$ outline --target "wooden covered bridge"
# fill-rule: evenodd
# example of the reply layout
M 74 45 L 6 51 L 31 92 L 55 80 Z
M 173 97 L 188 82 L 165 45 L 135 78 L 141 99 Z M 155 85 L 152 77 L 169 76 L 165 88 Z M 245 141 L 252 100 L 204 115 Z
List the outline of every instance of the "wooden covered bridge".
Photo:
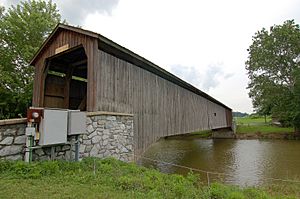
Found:
M 125 113 L 129 113 L 134 115 L 135 149 L 136 153 L 141 153 L 151 144 L 161 137 L 189 133 L 194 131 L 211 129 L 230 128 L 232 123 L 232 112 L 230 108 L 203 92 L 177 77 L 140 56 L 97 33 L 70 26 L 59 24 L 50 35 L 33 58 L 30 64 L 35 66 L 35 73 L 33 97 L 33 106 L 75 109 L 85 110 L 89 112 L 102 111 Z

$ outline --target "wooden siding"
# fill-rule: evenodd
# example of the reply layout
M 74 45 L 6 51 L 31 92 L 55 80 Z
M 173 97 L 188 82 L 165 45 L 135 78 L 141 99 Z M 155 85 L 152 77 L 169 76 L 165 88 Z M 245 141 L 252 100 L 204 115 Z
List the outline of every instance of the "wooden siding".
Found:
M 96 109 L 100 111 L 121 112 L 130 113 L 134 114 L 134 131 L 137 135 L 135 139 L 137 153 L 142 153 L 151 144 L 161 137 L 179 134 L 189 133 L 194 131 L 221 128 L 228 127 L 226 116 L 226 111 L 224 107 L 212 102 L 207 99 L 181 87 L 161 77 L 139 67 L 109 54 L 99 50 L 100 65 L 94 70 L 97 70 L 97 80 L 98 92 L 96 105 Z
M 232 121 L 233 123 L 232 118 L 233 120 L 232 110 L 228 109 L 226 109 L 226 117 L 227 125 L 228 127 L 232 127 Z
M 97 84 L 95 84 L 97 75 L 96 71 L 94 71 L 94 67 L 98 65 L 99 60 L 97 51 L 98 49 L 98 39 L 82 34 L 77 33 L 69 30 L 59 29 L 51 39 L 45 46 L 35 59 L 33 64 L 35 67 L 35 74 L 33 94 L 33 106 L 44 106 L 44 85 L 47 72 L 47 66 L 46 59 L 55 55 L 55 49 L 68 44 L 70 49 L 82 45 L 85 51 L 87 58 L 88 83 L 87 84 L 87 111 L 94 111 L 97 93 Z
M 77 107 L 85 93 L 87 97 L 87 111 L 91 112 L 98 111 L 118 112 L 123 113 L 134 114 L 135 153 L 140 154 L 159 138 L 179 134 L 189 133 L 194 131 L 212 129 L 231 127 L 232 117 L 231 110 L 221 103 L 171 74 L 132 52 L 97 34 L 77 28 L 60 25 L 64 28 L 56 28 L 34 58 L 31 64 L 35 66 L 35 75 L 33 97 L 33 106 L 39 106 L 43 107 L 45 103 L 50 104 L 54 107 L 64 107 L 68 98 L 72 99 L 70 106 Z M 63 79 L 57 80 L 47 74 L 49 66 L 47 60 L 59 55 L 55 55 L 55 49 L 67 44 L 71 50 L 80 46 L 84 48 L 87 60 L 87 87 L 82 83 L 73 83 L 68 87 Z M 71 93 L 65 91 L 67 86 Z M 50 103 L 49 96 L 51 97 Z
M 64 105 L 64 79 L 56 76 L 48 75 L 46 78 L 45 83 L 44 102 L 47 106 L 47 107 L 58 108 L 65 108 Z
M 46 107 L 55 108 L 64 108 L 77 109 L 82 100 L 86 95 L 86 83 L 81 81 L 71 80 L 70 89 L 70 95 L 68 99 L 69 100 L 68 105 L 69 103 L 69 107 L 66 107 L 64 102 L 65 98 L 66 97 L 64 92 L 65 84 L 65 80 L 64 78 L 48 74 L 46 79 L 44 97 L 44 104 L 46 104 Z

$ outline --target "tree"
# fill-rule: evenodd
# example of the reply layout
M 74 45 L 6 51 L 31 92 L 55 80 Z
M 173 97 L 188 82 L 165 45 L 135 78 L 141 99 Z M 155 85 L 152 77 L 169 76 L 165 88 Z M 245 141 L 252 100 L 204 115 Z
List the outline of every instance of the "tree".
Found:
M 289 20 L 280 25 L 274 25 L 269 31 L 264 28 L 256 33 L 252 39 L 252 43 L 248 50 L 249 52 L 249 56 L 246 62 L 246 69 L 250 80 L 248 87 L 250 90 L 249 95 L 252 99 L 253 105 L 257 112 L 265 113 L 270 113 L 274 116 L 278 117 L 281 121 L 289 122 L 296 127 L 300 127 L 300 123 L 296 121 L 299 116 L 299 103 L 297 96 L 299 91 L 297 87 L 298 81 L 299 80 L 298 73 L 300 65 L 298 61 L 300 53 L 300 32 L 299 25 L 295 24 L 294 20 Z
M 33 1 L 21 1 L 16 7 L 14 6 L 10 7 L 6 12 L 3 6 L 0 9 L 0 88 L 0 118 L 16 117 L 21 115 L 24 116 L 27 108 L 31 102 L 32 94 L 33 68 L 27 65 L 30 60 L 54 27 L 61 21 L 61 17 L 55 3 L 50 2 L 31 0 Z
M 294 110 L 292 112 L 292 118 L 295 124 L 296 130 L 299 134 L 300 126 L 300 68 L 297 68 L 295 71 L 294 75 L 295 77 L 294 97 L 293 104 L 294 102 Z

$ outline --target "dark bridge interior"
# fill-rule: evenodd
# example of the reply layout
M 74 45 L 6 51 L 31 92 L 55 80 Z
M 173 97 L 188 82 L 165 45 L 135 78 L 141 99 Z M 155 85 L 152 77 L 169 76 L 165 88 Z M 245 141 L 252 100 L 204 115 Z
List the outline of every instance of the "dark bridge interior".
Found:
M 75 109 L 86 110 L 87 88 L 87 57 L 85 53 L 84 48 L 81 46 L 63 52 L 55 55 L 47 59 L 47 65 L 46 70 L 47 76 L 45 82 L 44 107 L 59 108 Z

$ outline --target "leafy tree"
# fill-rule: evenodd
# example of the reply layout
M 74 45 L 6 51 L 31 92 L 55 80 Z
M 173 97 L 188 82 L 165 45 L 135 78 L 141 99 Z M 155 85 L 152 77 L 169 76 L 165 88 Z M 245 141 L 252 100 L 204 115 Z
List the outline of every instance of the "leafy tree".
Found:
M 299 97 L 297 93 L 300 89 L 296 86 L 299 84 L 299 78 L 298 73 L 300 65 L 298 61 L 300 52 L 300 32 L 299 25 L 295 24 L 294 20 L 289 20 L 280 25 L 275 25 L 268 30 L 264 28 L 256 33 L 252 39 L 252 43 L 249 49 L 249 56 L 246 62 L 246 67 L 250 81 L 248 87 L 250 90 L 249 95 L 252 99 L 253 105 L 257 112 L 265 114 L 270 113 L 283 121 L 289 122 L 296 127 L 300 126 L 298 120 L 300 115 L 299 110 Z
M 300 68 L 297 68 L 294 74 L 295 78 L 294 95 L 294 101 L 293 99 L 294 106 L 294 110 L 292 112 L 292 120 L 294 121 L 297 132 L 299 132 L 300 128 Z
M 0 118 L 16 117 L 21 115 L 23 116 L 31 102 L 32 94 L 33 68 L 27 65 L 30 60 L 54 27 L 61 21 L 61 17 L 55 3 L 43 1 L 33 1 L 22 1 L 16 6 L 11 6 L 6 12 L 3 6 L 0 9 L 0 89 Z

